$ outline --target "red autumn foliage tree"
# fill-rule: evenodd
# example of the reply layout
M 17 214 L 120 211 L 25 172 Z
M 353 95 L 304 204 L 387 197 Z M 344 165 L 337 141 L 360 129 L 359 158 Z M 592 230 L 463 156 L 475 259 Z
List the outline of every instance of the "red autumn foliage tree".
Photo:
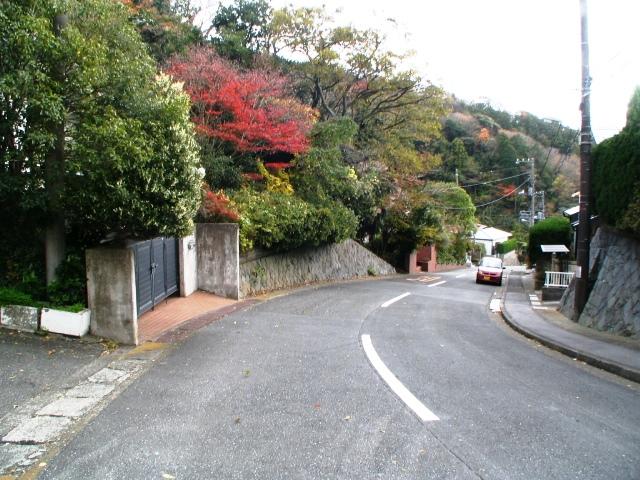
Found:
M 234 223 L 240 221 L 240 216 L 231 203 L 229 198 L 222 191 L 216 192 L 211 191 L 208 186 L 204 185 L 202 193 L 202 203 L 198 213 L 198 220 L 204 222 L 230 222 Z
M 516 190 L 516 186 L 513 184 L 497 184 L 496 186 L 498 191 L 501 196 L 505 196 L 510 195 Z
M 290 94 L 288 79 L 282 74 L 262 68 L 244 71 L 220 57 L 209 47 L 199 47 L 189 51 L 186 55 L 172 59 L 168 65 L 167 72 L 182 82 L 192 101 L 192 119 L 201 135 L 228 144 L 236 153 L 263 153 L 284 152 L 295 154 L 305 152 L 309 146 L 307 135 L 316 118 L 315 111 L 299 102 Z

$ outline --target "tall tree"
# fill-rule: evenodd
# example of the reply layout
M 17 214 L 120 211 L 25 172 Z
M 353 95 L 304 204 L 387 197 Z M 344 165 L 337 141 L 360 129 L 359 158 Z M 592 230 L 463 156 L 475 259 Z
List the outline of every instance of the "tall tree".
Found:
M 307 134 L 315 121 L 315 112 L 295 99 L 290 92 L 287 78 L 275 71 L 260 69 L 242 71 L 231 63 L 223 59 L 210 47 L 202 47 L 190 51 L 184 56 L 175 58 L 170 62 L 167 72 L 182 81 L 192 100 L 192 118 L 200 135 L 209 141 L 216 143 L 229 154 L 286 152 L 292 154 L 303 152 L 308 148 Z
M 272 10 L 268 3 L 264 0 L 237 0 L 230 5 L 220 5 L 212 21 L 211 27 L 213 34 L 212 43 L 221 56 L 248 66 L 252 63 L 256 54 L 263 53 L 268 49 L 269 27 Z
M 191 46 L 204 43 L 204 35 L 194 22 L 199 9 L 193 6 L 191 0 L 121 0 L 129 8 L 132 22 L 140 33 L 143 40 L 148 46 L 150 52 L 157 62 L 162 64 L 171 56 L 177 53 L 181 53 Z
M 415 147 L 416 141 L 426 142 L 439 135 L 440 119 L 447 109 L 447 102 L 443 91 L 423 80 L 412 71 L 398 71 L 397 63 L 403 57 L 384 49 L 384 37 L 377 32 L 336 25 L 323 9 L 307 8 L 286 8 L 274 11 L 270 27 L 270 51 L 274 54 L 293 53 L 298 61 L 291 64 L 290 69 L 296 81 L 297 94 L 311 106 L 319 110 L 321 120 L 343 117 L 350 117 L 358 127 L 355 142 L 356 148 L 368 150 L 388 168 L 401 174 L 416 173 L 428 169 L 430 157 L 417 151 Z
M 128 11 L 122 4 L 108 0 L 68 0 L 62 3 L 51 0 L 4 1 L 0 14 L 0 86 L 0 182 L 3 198 L 11 198 L 11 203 L 3 203 L 2 216 L 33 229 L 31 237 L 38 227 L 29 221 L 33 214 L 45 219 L 62 213 L 66 228 L 74 228 L 94 241 L 110 231 L 123 235 L 142 235 L 184 233 L 189 230 L 199 195 L 197 151 L 188 117 L 188 99 L 165 80 L 156 80 L 155 64 L 128 19 Z M 66 14 L 66 28 L 55 31 L 54 17 L 62 12 Z M 95 214 L 99 208 L 99 221 L 84 223 L 92 208 Z M 83 187 L 78 191 L 70 188 L 77 184 Z M 120 203 L 126 195 L 131 203 Z M 54 176 L 51 172 L 52 161 L 56 166 Z M 7 211 L 12 204 L 17 209 Z

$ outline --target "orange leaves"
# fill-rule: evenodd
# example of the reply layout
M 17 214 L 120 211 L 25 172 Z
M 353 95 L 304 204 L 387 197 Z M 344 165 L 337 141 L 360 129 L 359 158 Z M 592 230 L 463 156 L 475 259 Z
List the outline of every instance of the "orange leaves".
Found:
M 490 138 L 490 133 L 488 129 L 486 128 L 482 128 L 478 133 L 476 137 L 478 141 L 482 142 L 483 143 L 487 142 Z
M 516 190 L 516 186 L 513 184 L 497 184 L 496 187 L 498 191 L 501 196 L 506 196 L 511 194 Z

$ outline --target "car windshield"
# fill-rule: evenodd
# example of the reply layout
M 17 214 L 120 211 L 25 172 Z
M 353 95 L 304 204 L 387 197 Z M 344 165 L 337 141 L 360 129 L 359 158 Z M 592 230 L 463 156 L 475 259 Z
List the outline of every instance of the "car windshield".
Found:
M 499 258 L 491 257 L 483 257 L 481 261 L 479 266 L 484 267 L 501 268 L 502 266 L 502 262 Z

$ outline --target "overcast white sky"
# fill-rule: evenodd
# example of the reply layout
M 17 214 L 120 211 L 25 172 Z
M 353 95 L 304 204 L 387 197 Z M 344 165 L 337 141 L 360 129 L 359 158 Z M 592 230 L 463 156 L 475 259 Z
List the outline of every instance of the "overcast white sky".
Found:
M 494 106 L 514 113 L 524 110 L 543 118 L 555 119 L 578 130 L 581 122 L 579 113 L 581 76 L 579 0 L 302 0 L 270 0 L 275 9 L 286 5 L 303 6 L 325 6 L 328 12 L 340 12 L 333 15 L 338 24 L 349 24 L 357 28 L 373 28 L 388 35 L 388 49 L 399 52 L 411 50 L 416 53 L 406 66 L 415 69 L 424 77 L 464 100 L 488 101 Z M 617 133 L 625 124 L 627 106 L 635 87 L 640 85 L 640 0 L 588 0 L 591 76 L 593 80 L 591 102 L 593 131 L 597 140 L 601 141 Z M 220 2 L 216 0 L 194 0 L 194 4 L 202 6 L 202 18 L 212 17 Z

